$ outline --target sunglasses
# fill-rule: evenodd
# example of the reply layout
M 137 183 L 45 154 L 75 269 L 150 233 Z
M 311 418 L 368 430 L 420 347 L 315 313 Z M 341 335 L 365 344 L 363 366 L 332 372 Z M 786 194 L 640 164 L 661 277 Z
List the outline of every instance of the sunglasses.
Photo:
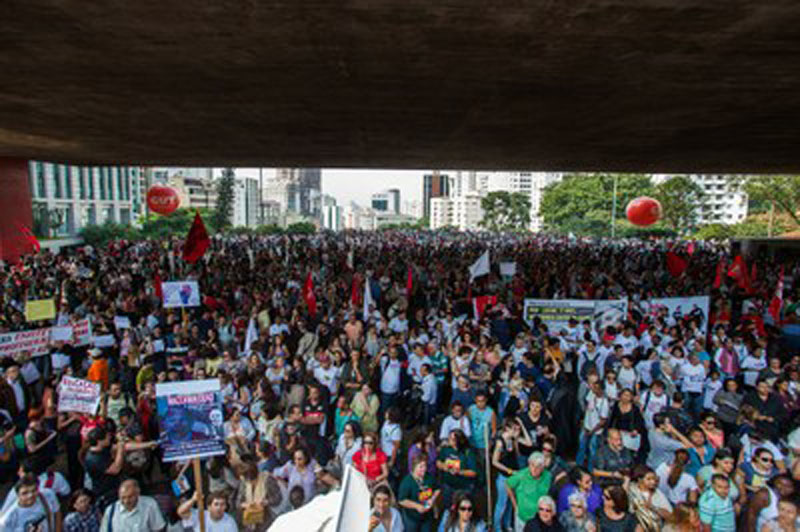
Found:
M 473 507 L 471 506 L 460 506 L 459 509 L 459 511 L 466 512 L 471 512 L 473 511 Z
M 374 440 L 364 440 L 363 443 L 369 445 L 373 445 L 375 443 Z
M 555 451 L 551 448 L 542 448 L 542 451 L 545 452 L 549 453 L 553 453 Z
M 760 460 L 761 462 L 766 463 L 771 463 L 773 462 L 773 458 L 769 457 L 761 457 Z
M 547 507 L 541 507 L 537 510 L 540 512 L 547 513 L 552 513 L 553 511 L 551 508 Z

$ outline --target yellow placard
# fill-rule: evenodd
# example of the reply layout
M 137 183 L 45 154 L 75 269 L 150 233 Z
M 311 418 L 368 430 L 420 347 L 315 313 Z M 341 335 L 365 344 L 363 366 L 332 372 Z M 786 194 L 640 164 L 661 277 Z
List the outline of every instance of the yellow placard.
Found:
M 56 314 L 55 299 L 43 299 L 41 300 L 30 300 L 26 302 L 25 311 L 26 321 L 37 321 L 51 319 L 55 318 Z

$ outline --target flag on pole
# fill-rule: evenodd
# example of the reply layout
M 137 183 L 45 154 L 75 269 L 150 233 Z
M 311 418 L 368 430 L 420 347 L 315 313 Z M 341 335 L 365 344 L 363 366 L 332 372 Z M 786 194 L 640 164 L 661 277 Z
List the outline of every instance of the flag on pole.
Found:
M 255 319 L 252 315 L 249 321 L 245 340 L 244 351 L 250 351 L 252 344 L 258 340 L 258 330 L 256 324 Z
M 30 244 L 35 253 L 37 253 L 41 250 L 41 246 L 38 240 L 29 228 L 23 224 L 17 223 L 17 227 L 19 231 L 23 236 L 26 241 Z
M 470 277 L 470 283 L 477 277 L 488 274 L 490 271 L 490 259 L 489 250 L 487 250 L 469 267 Z
M 756 262 L 754 262 L 751 269 L 750 279 L 751 283 L 752 281 L 756 281 L 757 277 L 757 266 Z
M 407 297 L 410 298 L 411 296 L 412 291 L 413 287 L 413 274 L 412 267 L 409 265 L 407 268 L 406 292 Z
M 374 302 L 371 291 L 369 278 L 365 276 L 365 281 L 363 301 L 363 309 L 364 321 L 367 322 L 371 313 L 369 309 L 370 305 L 374 306 Z
M 713 289 L 719 289 L 721 285 L 723 272 L 726 265 L 725 259 L 721 259 L 717 266 L 716 271 L 716 275 L 713 284 Z
M 160 302 L 163 298 L 162 285 L 162 280 L 159 272 L 155 272 L 153 280 L 154 288 L 154 295 L 158 298 Z
M 688 262 L 684 259 L 672 251 L 668 251 L 666 254 L 666 265 L 669 272 L 673 277 L 680 277 L 684 273 L 688 266 Z
M 311 272 L 308 272 L 306 280 L 303 289 L 302 294 L 303 298 L 306 303 L 308 307 L 309 312 L 311 316 L 315 316 L 317 311 L 317 306 L 316 297 L 314 293 L 313 279 L 312 278 Z
M 773 318 L 776 325 L 780 323 L 780 315 L 783 304 L 784 276 L 784 269 L 782 265 L 780 272 L 776 288 L 775 293 L 770 303 L 768 311 Z
M 354 275 L 352 280 L 351 287 L 351 302 L 354 307 L 358 304 L 359 299 L 358 286 L 358 279 L 356 275 Z
M 737 255 L 734 260 L 728 272 L 728 276 L 732 278 L 736 281 L 738 287 L 749 292 L 751 288 L 747 267 L 743 257 L 741 255 Z
M 198 210 L 185 242 L 183 250 L 183 259 L 189 263 L 193 263 L 200 259 L 210 245 L 210 239 Z
M 483 295 L 485 296 L 479 296 L 472 299 L 474 315 L 477 320 L 481 319 L 487 306 L 494 306 L 497 302 L 497 297 L 495 296 Z

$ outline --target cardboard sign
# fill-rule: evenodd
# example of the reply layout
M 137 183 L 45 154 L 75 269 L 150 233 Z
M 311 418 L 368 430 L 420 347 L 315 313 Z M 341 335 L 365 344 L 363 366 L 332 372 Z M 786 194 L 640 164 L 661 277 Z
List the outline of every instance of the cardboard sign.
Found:
M 87 380 L 64 376 L 59 386 L 58 412 L 77 412 L 89 415 L 94 415 L 99 405 L 101 393 L 101 385 Z
M 25 316 L 27 322 L 38 321 L 52 319 L 56 317 L 55 299 L 43 299 L 41 300 L 30 300 L 26 302 L 25 309 Z
M 165 462 L 181 461 L 196 458 L 225 454 L 223 415 L 223 401 L 219 379 L 210 379 L 199 381 L 183 381 L 156 384 L 156 402 L 160 433 Z

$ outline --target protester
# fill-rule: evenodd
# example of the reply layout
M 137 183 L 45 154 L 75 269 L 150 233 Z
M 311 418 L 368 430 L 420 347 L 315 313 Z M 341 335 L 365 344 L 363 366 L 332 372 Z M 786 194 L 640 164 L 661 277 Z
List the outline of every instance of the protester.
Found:
M 467 492 L 461 492 L 454 493 L 452 504 L 445 511 L 442 517 L 438 532 L 487 532 L 486 524 L 477 516 L 477 509 L 473 497 Z
M 167 524 L 155 500 L 147 496 L 141 496 L 138 483 L 134 480 L 127 480 L 120 483 L 118 496 L 119 500 L 106 508 L 101 524 L 101 531 L 122 532 L 136 530 L 147 532 L 160 532 L 165 530 Z
M 380 485 L 373 490 L 372 501 L 372 506 L 373 510 L 370 516 L 369 528 L 369 532 L 404 532 L 404 527 L 402 517 L 397 509 L 392 506 L 392 494 L 390 489 L 384 485 Z
M 58 489 L 62 495 L 91 487 L 97 500 L 77 499 L 69 508 L 71 520 L 91 526 L 92 514 L 134 519 L 118 496 L 121 484 L 131 505 L 131 478 L 174 519 L 175 507 L 193 524 L 194 472 L 187 458 L 172 462 L 170 441 L 206 434 L 200 425 L 167 420 L 155 392 L 164 385 L 211 378 L 220 381 L 224 455 L 201 458 L 209 527 L 223 526 L 225 507 L 240 527 L 262 528 L 277 516 L 339 486 L 350 461 L 366 473 L 370 486 L 395 486 L 404 528 L 431 530 L 442 525 L 443 501 L 468 488 L 475 507 L 495 503 L 494 528 L 528 525 L 590 531 L 594 511 L 597 531 L 637 529 L 623 485 L 635 504 L 660 490 L 676 508 L 674 519 L 662 520 L 663 529 L 692 527 L 694 514 L 679 504 L 699 498 L 702 522 L 724 531 L 730 512 L 772 524 L 778 507 L 791 514 L 791 496 L 778 494 L 783 471 L 800 478 L 800 437 L 796 437 L 800 358 L 784 326 L 797 324 L 798 262 L 788 255 L 740 257 L 727 245 L 662 239 L 639 240 L 385 230 L 365 232 L 265 235 L 215 235 L 195 262 L 182 260 L 181 240 L 124 241 L 41 252 L 0 267 L 3 307 L 0 326 L 5 341 L 0 387 L 0 474 L 36 473 L 40 490 Z M 198 281 L 197 306 L 166 309 L 162 282 Z M 23 310 L 30 299 L 54 299 L 57 318 L 27 323 Z M 73 401 L 63 383 L 64 375 L 99 383 L 100 395 Z M 396 532 L 401 521 L 384 508 L 373 529 Z M 665 266 L 667 250 L 684 258 L 688 268 L 677 277 Z M 628 486 L 634 463 L 653 466 L 658 486 L 649 473 Z M 72 338 L 33 344 L 29 338 L 49 329 Z M 516 274 L 500 276 L 496 263 L 514 263 Z M 713 486 L 715 475 L 727 481 L 727 495 L 719 495 Z M 548 515 L 547 493 L 559 497 L 555 515 Z M 782 268 L 787 282 L 780 299 L 774 291 Z M 447 463 L 439 485 L 431 476 L 439 463 Z M 620 307 L 597 313 L 597 300 Z M 251 493 L 247 520 L 240 503 Z M 565 478 L 574 457 L 581 467 Z M 551 300 L 561 311 L 550 314 L 546 303 Z M 92 338 L 103 338 L 106 347 L 94 347 Z M 470 268 L 485 255 L 487 267 Z M 414 462 L 427 463 L 415 477 Z M 11 494 L 4 506 L 20 505 Z

